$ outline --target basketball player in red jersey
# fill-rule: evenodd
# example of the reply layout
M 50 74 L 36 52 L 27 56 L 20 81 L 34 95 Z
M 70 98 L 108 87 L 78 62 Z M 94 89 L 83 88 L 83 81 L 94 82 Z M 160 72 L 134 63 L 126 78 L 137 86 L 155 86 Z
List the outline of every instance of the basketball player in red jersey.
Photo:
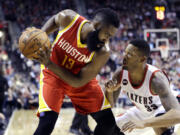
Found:
M 42 70 L 40 84 L 41 84 L 40 89 L 38 114 L 40 117 L 39 125 L 34 134 L 35 135 L 50 135 L 53 129 L 59 113 L 63 100 L 64 96 L 67 95 L 71 100 L 77 112 L 81 114 L 90 114 L 94 118 L 97 123 L 94 133 L 94 135 L 123 135 L 120 130 L 116 125 L 109 103 L 105 97 L 103 92 L 101 88 L 98 84 L 98 82 L 95 78 L 98 73 L 102 67 L 107 61 L 110 54 L 110 50 L 108 45 L 109 39 L 115 35 L 119 26 L 119 22 L 117 14 L 112 10 L 108 8 L 104 8 L 97 11 L 92 21 L 91 22 L 73 11 L 68 9 L 60 12 L 49 19 L 42 28 L 48 35 L 58 29 L 60 30 L 55 40 L 52 45 L 52 49 L 50 50 L 47 49 L 43 52 L 42 50 L 38 53 L 39 57 L 38 61 L 43 65 Z
M 128 45 L 125 52 L 123 63 L 123 68 L 118 71 L 114 74 L 113 78 L 105 84 L 106 90 L 106 94 L 111 104 L 114 104 L 119 94 L 120 90 L 126 94 L 135 106 L 129 109 L 128 109 L 126 113 L 116 118 L 117 125 L 124 131 L 130 130 L 133 126 L 141 128 L 145 125 L 148 126 L 152 126 L 156 134 L 157 135 L 175 135 L 172 128 L 158 128 L 161 127 L 167 127 L 173 125 L 172 120 L 169 122 L 167 121 L 169 114 L 164 117 L 159 118 L 157 117 L 170 110 L 173 109 L 174 114 L 179 112 L 180 108 L 178 101 L 171 91 L 169 86 L 169 82 L 167 76 L 159 69 L 151 65 L 147 64 L 147 59 L 150 54 L 150 50 L 149 46 L 147 42 L 143 40 L 132 40 Z M 160 122 L 163 118 L 167 120 L 163 120 L 164 123 Z M 171 116 L 172 115 L 172 111 L 170 111 Z M 156 122 L 156 117 L 158 122 L 160 123 Z M 176 121 L 173 123 L 177 123 L 177 119 Z M 155 123 L 157 125 L 151 125 Z M 135 121 L 134 123 L 130 121 Z M 153 120 L 149 120 L 152 118 Z

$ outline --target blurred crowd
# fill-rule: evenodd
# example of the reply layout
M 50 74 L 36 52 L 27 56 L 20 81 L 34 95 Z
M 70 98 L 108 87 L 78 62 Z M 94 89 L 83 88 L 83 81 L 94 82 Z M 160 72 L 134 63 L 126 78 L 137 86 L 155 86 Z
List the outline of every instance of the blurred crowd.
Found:
M 71 8 L 71 9 L 73 8 L 74 10 L 75 6 L 73 0 L 26 0 L 28 1 L 20 0 L 7 0 L 1 2 L 3 11 L 5 16 L 5 19 L 8 20 L 17 22 L 22 31 L 23 30 L 28 26 L 28 27 L 31 26 L 41 27 L 44 22 L 51 16 L 55 14 L 64 9 Z
M 21 31 L 30 26 L 41 27 L 48 18 L 54 14 L 64 9 L 69 8 L 75 10 L 77 9 L 73 0 L 6 0 L 1 2 L 0 0 L 3 11 L 5 17 L 5 21 L 0 21 L 0 30 L 3 30 L 6 34 L 5 42 L 4 45 L 0 45 L 0 76 L 4 77 L 7 81 L 8 87 L 4 89 L 4 99 L 3 108 L 4 114 L 11 115 L 7 112 L 16 108 L 32 109 L 38 107 L 38 93 L 39 85 L 38 83 L 39 79 L 40 67 L 39 63 L 27 59 L 21 55 L 18 49 L 18 38 L 16 41 L 12 41 L 10 35 L 9 37 L 8 25 L 6 21 L 9 21 L 17 23 L 19 28 Z M 112 50 L 110 58 L 108 62 L 102 69 L 97 77 L 101 85 L 103 85 L 122 64 L 122 59 L 124 50 L 130 40 L 137 38 L 143 39 L 143 33 L 144 29 L 151 28 L 180 28 L 177 20 L 176 11 L 171 9 L 167 2 L 166 5 L 169 8 L 166 12 L 166 17 L 164 21 L 156 21 L 154 16 L 152 0 L 141 1 L 137 2 L 136 0 L 92 0 L 85 2 L 85 6 L 86 11 L 84 11 L 88 19 L 91 19 L 94 11 L 99 8 L 106 7 L 110 7 L 114 9 L 118 12 L 120 20 L 120 26 L 118 31 L 115 37 L 111 41 L 110 46 Z M 159 52 L 153 52 L 148 62 L 164 70 L 168 75 L 171 82 L 171 88 L 177 91 L 180 91 L 180 53 L 176 52 L 170 53 L 168 58 L 164 60 L 161 57 Z

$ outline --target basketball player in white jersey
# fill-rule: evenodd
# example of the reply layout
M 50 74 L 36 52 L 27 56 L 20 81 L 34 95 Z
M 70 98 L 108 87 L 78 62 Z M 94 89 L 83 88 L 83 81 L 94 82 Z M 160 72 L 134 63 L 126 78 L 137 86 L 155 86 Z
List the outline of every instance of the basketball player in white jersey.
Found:
M 170 89 L 168 79 L 164 73 L 159 69 L 151 65 L 147 64 L 147 59 L 150 54 L 150 50 L 149 46 L 146 41 L 142 40 L 132 40 L 128 45 L 125 52 L 123 63 L 123 68 L 118 71 L 114 74 L 113 78 L 105 84 L 106 90 L 106 94 L 108 98 L 112 105 L 114 104 L 119 94 L 120 90 L 126 94 L 135 106 L 126 111 L 127 112 L 120 116 L 116 117 L 116 121 L 119 127 L 124 131 L 126 131 L 133 127 L 133 122 L 130 121 L 145 121 L 152 118 L 154 119 L 158 116 L 172 109 L 176 110 L 180 110 L 180 106 L 176 98 L 172 93 Z M 156 134 L 157 135 L 175 135 L 175 134 L 172 128 L 166 127 L 172 124 L 172 120 L 171 124 L 161 123 L 160 127 L 157 126 L 158 124 L 154 127 L 152 126 Z M 137 127 L 141 128 L 145 126 L 139 125 L 134 123 Z

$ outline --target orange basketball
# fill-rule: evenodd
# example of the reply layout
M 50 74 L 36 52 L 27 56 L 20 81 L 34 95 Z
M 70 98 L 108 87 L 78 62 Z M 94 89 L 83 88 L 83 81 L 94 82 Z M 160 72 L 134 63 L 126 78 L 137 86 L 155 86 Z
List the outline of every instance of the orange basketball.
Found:
M 43 31 L 40 29 L 36 29 L 38 28 L 30 27 L 32 28 L 27 28 L 21 35 L 19 39 L 19 48 L 22 54 L 26 57 L 30 59 L 38 58 L 39 57 L 35 54 L 41 47 L 44 51 L 46 45 L 50 50 L 51 46 L 50 41 L 47 34 Z

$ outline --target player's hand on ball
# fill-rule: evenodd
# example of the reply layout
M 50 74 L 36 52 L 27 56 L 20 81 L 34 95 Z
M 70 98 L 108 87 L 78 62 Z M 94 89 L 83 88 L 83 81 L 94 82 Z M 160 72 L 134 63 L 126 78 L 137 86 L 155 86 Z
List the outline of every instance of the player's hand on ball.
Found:
M 111 79 L 113 80 L 109 80 L 109 81 L 105 83 L 105 87 L 108 92 L 112 92 L 116 90 L 117 90 L 118 86 L 119 88 L 118 81 L 115 79 Z
M 37 52 L 41 49 L 40 48 L 43 50 L 47 48 L 51 49 L 51 44 L 48 36 L 45 32 L 40 29 L 38 29 L 34 27 L 30 27 L 26 28 L 20 36 L 19 38 L 18 47 L 21 53 L 27 58 L 33 60 L 35 59 L 35 61 L 38 57 L 36 53 Z
M 39 51 L 36 52 L 37 56 L 39 57 L 34 60 L 36 60 L 47 67 L 49 67 L 47 66 L 51 64 L 50 56 L 51 50 L 52 49 L 50 49 L 45 46 L 45 49 L 40 48 Z

